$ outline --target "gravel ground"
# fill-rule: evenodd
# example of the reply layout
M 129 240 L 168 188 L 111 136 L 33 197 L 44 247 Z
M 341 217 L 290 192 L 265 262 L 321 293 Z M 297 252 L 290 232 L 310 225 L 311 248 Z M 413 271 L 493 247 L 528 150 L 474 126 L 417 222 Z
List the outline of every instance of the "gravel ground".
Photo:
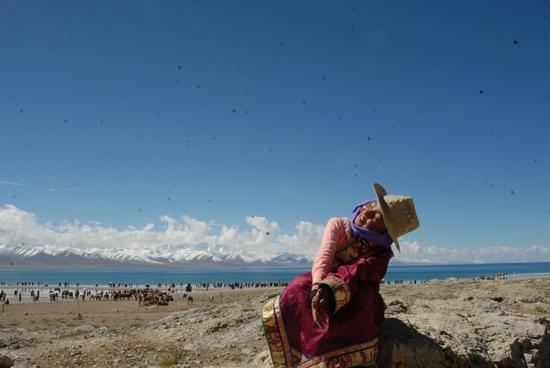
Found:
M 267 289 L 251 289 L 227 291 L 192 292 L 194 302 L 190 303 L 179 294 L 169 306 L 140 307 L 136 301 L 79 302 L 78 306 L 74 300 L 13 303 L 6 306 L 4 312 L 0 314 L 0 353 L 14 358 L 17 367 L 237 367 L 263 368 L 272 367 L 260 320 L 261 306 L 271 297 L 281 292 L 279 288 Z M 421 307 L 416 305 L 415 301 L 434 306 L 459 295 L 486 293 L 499 296 L 514 313 L 543 316 L 550 316 L 550 279 L 542 280 L 500 281 L 439 281 L 416 285 L 382 285 L 381 293 L 390 305 L 387 312 L 391 315 L 399 305 L 391 301 L 396 299 L 411 307 L 407 314 Z

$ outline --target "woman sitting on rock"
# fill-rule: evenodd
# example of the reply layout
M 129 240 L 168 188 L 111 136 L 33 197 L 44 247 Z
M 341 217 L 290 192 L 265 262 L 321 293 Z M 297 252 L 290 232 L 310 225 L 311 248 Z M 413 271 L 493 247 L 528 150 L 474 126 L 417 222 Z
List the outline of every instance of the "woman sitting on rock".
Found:
M 375 367 L 378 350 L 378 333 L 384 318 L 384 303 L 379 292 L 379 286 L 387 270 L 389 261 L 393 254 L 390 246 L 392 241 L 400 251 L 397 238 L 417 228 L 419 224 L 412 198 L 399 195 L 388 195 L 380 184 L 375 183 L 373 187 L 378 199 L 359 204 L 353 211 L 351 217 L 331 218 L 325 229 L 321 246 L 313 264 L 312 271 L 298 276 L 283 290 L 282 294 L 269 301 L 263 308 L 263 324 L 274 366 L 303 368 L 310 367 Z

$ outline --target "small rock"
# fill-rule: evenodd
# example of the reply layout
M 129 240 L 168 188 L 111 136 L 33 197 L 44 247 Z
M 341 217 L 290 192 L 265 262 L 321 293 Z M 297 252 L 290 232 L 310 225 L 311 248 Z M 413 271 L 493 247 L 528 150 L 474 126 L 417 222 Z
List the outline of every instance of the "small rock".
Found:
M 14 366 L 14 361 L 11 357 L 4 355 L 0 355 L 0 368 L 8 368 Z
M 541 303 L 545 302 L 545 298 L 543 296 L 537 295 L 538 296 L 533 296 L 520 299 L 520 302 L 525 303 L 537 303 L 537 302 Z
M 386 313 L 391 314 L 397 314 L 406 312 L 408 308 L 404 303 L 399 300 L 393 300 L 389 302 L 387 306 Z
M 224 329 L 228 327 L 228 323 L 224 321 L 220 321 L 215 324 L 207 329 L 208 332 L 215 332 L 219 330 Z
M 256 356 L 256 362 L 262 362 L 267 360 L 270 358 L 270 354 L 269 350 L 265 350 L 261 352 Z

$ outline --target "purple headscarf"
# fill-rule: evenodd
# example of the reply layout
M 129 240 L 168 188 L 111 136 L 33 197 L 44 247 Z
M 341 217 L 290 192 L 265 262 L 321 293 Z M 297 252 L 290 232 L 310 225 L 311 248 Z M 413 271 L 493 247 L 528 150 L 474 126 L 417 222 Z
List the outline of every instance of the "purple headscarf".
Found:
M 367 241 L 371 241 L 379 245 L 390 245 L 393 241 L 387 232 L 382 233 L 370 230 L 366 228 L 356 225 L 354 221 L 360 212 L 361 208 L 366 204 L 371 202 L 375 202 L 377 200 L 371 200 L 361 203 L 355 207 L 350 218 L 352 231 L 355 236 L 363 240 Z

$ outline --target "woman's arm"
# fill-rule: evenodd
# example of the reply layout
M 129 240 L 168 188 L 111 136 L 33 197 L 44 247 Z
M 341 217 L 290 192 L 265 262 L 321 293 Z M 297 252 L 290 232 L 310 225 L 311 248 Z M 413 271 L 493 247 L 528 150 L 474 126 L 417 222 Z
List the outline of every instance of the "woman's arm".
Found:
M 345 242 L 346 237 L 344 224 L 342 218 L 331 218 L 326 225 L 320 248 L 315 258 L 312 268 L 312 282 L 314 285 L 320 283 L 333 268 L 335 253 L 343 241 Z

